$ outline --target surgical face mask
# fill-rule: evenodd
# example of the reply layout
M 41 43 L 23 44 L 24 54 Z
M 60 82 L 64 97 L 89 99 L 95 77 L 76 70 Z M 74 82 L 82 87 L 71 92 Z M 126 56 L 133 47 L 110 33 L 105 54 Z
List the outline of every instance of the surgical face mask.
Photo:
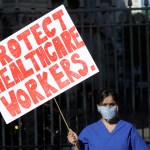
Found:
M 111 106 L 101 106 L 97 105 L 98 112 L 100 112 L 103 118 L 104 118 L 108 121 L 109 121 L 114 118 L 115 118 L 117 114 L 118 106 L 117 105 Z

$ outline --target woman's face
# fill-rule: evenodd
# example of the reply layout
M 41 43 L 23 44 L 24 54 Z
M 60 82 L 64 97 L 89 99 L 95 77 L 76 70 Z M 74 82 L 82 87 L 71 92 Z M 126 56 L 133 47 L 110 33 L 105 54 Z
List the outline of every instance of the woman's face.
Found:
M 112 96 L 107 96 L 109 97 L 105 97 L 103 101 L 101 101 L 103 102 L 99 104 L 102 106 L 112 106 L 117 105 L 116 101 L 114 100 L 113 100 Z

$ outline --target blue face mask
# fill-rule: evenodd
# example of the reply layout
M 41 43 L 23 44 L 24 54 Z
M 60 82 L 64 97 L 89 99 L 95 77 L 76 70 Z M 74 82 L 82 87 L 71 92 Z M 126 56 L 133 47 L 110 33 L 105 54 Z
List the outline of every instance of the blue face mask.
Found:
M 100 112 L 103 118 L 104 118 L 108 121 L 109 121 L 114 118 L 116 117 L 118 106 L 117 105 L 113 106 L 101 106 L 97 105 L 98 112 Z

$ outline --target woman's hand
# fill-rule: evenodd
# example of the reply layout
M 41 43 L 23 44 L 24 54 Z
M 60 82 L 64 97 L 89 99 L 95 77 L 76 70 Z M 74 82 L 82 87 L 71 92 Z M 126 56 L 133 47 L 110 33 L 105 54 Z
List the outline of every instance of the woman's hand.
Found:
M 78 144 L 78 138 L 77 134 L 70 129 L 69 128 L 68 136 L 67 137 L 69 142 L 75 146 Z

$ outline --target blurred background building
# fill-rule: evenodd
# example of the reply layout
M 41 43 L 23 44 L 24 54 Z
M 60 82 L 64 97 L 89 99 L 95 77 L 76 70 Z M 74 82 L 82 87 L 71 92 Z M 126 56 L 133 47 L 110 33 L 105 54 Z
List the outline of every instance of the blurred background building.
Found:
M 114 88 L 120 95 L 120 116 L 124 119 L 133 123 L 147 143 L 148 145 L 150 142 L 150 6 L 150 0 L 66 0 L 0 0 L 0 41 L 4 39 L 60 5 L 64 4 L 84 41 L 86 44 L 89 51 L 96 63 L 100 71 L 99 73 L 93 76 L 58 96 L 56 98 L 70 127 L 75 131 L 79 133 L 84 126 L 98 119 L 98 114 L 95 104 L 97 92 L 105 88 Z M 53 100 L 50 101 L 25 115 L 11 123 L 6 125 L 2 117 L 0 119 L 0 149 L 7 150 L 47 150 L 56 149 L 70 150 L 70 145 L 67 141 L 67 129 Z

